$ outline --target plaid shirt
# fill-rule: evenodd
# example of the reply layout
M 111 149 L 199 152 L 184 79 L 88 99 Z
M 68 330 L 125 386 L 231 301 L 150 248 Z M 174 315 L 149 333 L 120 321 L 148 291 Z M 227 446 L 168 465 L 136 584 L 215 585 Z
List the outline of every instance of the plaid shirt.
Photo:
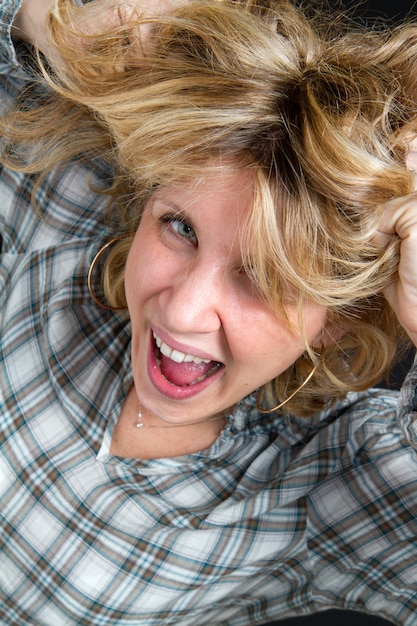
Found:
M 415 371 L 410 374 L 402 394 L 377 390 L 350 396 L 331 412 L 323 412 L 308 420 L 258 415 L 253 398 L 243 399 L 213 447 L 195 455 L 147 461 L 117 458 L 109 453 L 111 437 L 122 403 L 132 382 L 129 359 L 130 330 L 128 317 L 102 310 L 91 301 L 85 279 L 93 255 L 110 235 L 103 220 L 104 197 L 89 190 L 88 176 L 104 186 L 109 174 L 98 161 L 87 170 L 73 165 L 64 172 L 52 172 L 36 191 L 35 198 L 41 214 L 32 207 L 33 177 L 2 169 L 0 181 L 0 225 L 3 242 L 0 270 L 0 426 L 0 624 L 7 626 L 205 626 L 245 626 L 334 607 L 349 608 L 383 616 L 401 625 L 415 625 L 417 612 L 417 433 L 413 420 Z M 17 2 L 3 0 L 1 7 L 1 70 L 4 98 L 12 98 L 29 80 L 17 62 L 9 37 L 9 26 Z

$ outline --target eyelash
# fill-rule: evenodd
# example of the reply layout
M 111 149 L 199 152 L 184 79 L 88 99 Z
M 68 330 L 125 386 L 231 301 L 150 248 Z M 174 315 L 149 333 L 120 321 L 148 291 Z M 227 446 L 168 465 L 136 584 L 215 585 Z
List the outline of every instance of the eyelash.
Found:
M 188 241 L 195 240 L 195 244 L 197 241 L 197 237 L 195 232 L 193 228 L 185 218 L 183 218 L 177 214 L 167 214 L 160 217 L 160 223 L 172 229 L 175 235 Z M 188 230 L 188 233 L 192 233 L 191 237 L 181 233 L 176 230 L 173 226 L 175 222 L 179 223 Z
M 197 236 L 193 227 L 186 218 L 177 213 L 166 213 L 156 218 L 162 228 L 162 235 L 164 232 L 171 236 L 181 239 L 194 246 L 198 245 Z M 258 294 L 258 288 L 256 282 L 253 278 L 252 274 L 243 265 L 238 268 L 238 273 L 241 277 L 241 279 L 250 284 L 254 292 Z M 181 233 L 172 225 L 176 223 L 185 228 L 191 236 L 188 236 Z

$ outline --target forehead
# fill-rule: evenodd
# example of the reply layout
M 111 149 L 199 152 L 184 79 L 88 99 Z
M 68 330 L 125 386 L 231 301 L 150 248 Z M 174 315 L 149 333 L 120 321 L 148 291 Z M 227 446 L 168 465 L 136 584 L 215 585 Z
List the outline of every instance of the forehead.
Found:
M 155 218 L 168 212 L 186 220 L 196 233 L 198 244 L 220 261 L 226 259 L 231 263 L 244 266 L 259 295 L 281 315 L 288 304 L 299 300 L 299 291 L 290 259 L 286 259 L 285 229 L 281 224 L 283 213 L 279 185 L 259 167 L 255 165 L 244 167 L 216 164 L 201 176 L 182 180 L 160 187 L 154 193 Z M 308 262 L 305 253 L 303 258 Z
M 255 175 L 251 169 L 235 167 L 231 165 L 212 165 L 203 176 L 184 179 L 158 188 L 154 195 L 159 199 L 177 201 L 182 206 L 178 208 L 185 210 L 198 206 L 209 207 L 216 202 L 232 203 L 246 208 L 252 205 L 254 196 L 255 184 Z
M 229 237 L 233 232 L 233 237 L 239 239 L 245 230 L 248 221 L 253 210 L 255 194 L 255 184 L 253 172 L 247 169 L 241 169 L 231 166 L 211 167 L 206 175 L 196 178 L 185 179 L 159 188 L 153 196 L 156 207 L 164 208 L 187 219 L 193 227 L 197 230 L 207 227 L 217 227 L 219 237 L 224 238 Z

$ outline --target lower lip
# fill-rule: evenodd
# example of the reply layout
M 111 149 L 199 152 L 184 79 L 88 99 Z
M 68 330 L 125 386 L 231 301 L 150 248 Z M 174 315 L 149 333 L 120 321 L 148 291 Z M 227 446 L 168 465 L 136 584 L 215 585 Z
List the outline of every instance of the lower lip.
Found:
M 148 356 L 148 374 L 151 382 L 158 392 L 167 398 L 179 400 L 185 400 L 193 397 L 197 395 L 222 376 L 224 369 L 223 365 L 213 374 L 200 382 L 191 385 L 183 386 L 178 386 L 171 383 L 163 376 L 157 361 L 156 349 L 153 337 L 151 332 Z

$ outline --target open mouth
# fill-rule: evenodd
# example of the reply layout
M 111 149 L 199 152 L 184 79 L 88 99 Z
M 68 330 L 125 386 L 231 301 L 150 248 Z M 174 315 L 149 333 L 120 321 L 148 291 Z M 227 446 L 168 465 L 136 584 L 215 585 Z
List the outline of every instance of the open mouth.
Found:
M 154 345 L 156 361 L 163 377 L 169 383 L 178 387 L 189 387 L 205 381 L 214 375 L 223 367 L 222 363 L 206 359 L 190 354 L 181 352 L 172 348 L 166 344 L 153 332 Z

